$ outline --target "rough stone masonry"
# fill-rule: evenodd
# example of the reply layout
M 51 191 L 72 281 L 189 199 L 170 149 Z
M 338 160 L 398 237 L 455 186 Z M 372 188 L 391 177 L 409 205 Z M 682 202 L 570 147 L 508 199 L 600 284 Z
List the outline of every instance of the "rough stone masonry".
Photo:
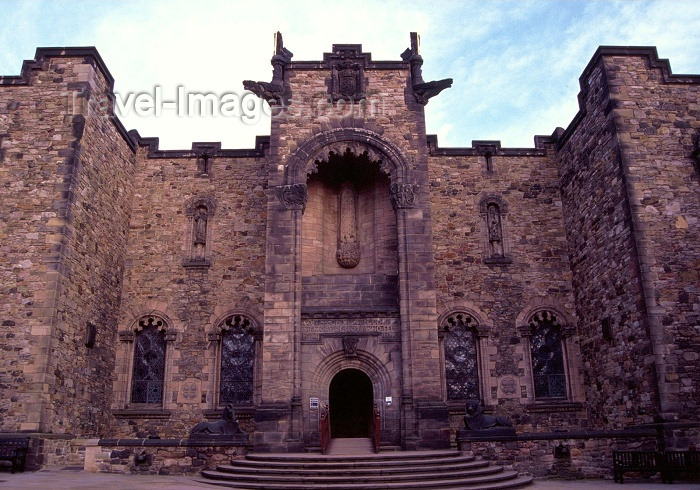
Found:
M 217 418 L 231 402 L 253 451 L 304 451 L 320 446 L 319 407 L 330 406 L 331 432 L 366 437 L 374 405 L 381 411 L 381 442 L 406 449 L 454 447 L 467 399 L 478 398 L 486 412 L 509 418 L 530 443 L 507 447 L 508 463 L 526 461 L 530 446 L 550 451 L 546 438 L 556 432 L 576 447 L 563 453 L 587 476 L 602 473 L 612 448 L 653 444 L 682 449 L 697 447 L 700 340 L 700 75 L 678 75 L 649 47 L 599 47 L 580 77 L 579 111 L 566 129 L 556 128 L 550 136 L 535 136 L 533 148 L 502 148 L 499 141 L 473 141 L 471 147 L 442 148 L 434 135 L 425 135 L 425 105 L 452 81 L 423 81 L 417 35 L 412 34 L 410 46 L 397 60 L 375 61 L 356 44 L 337 44 L 318 61 L 296 61 L 278 34 L 271 82 L 246 81 L 246 87 L 269 104 L 273 113 L 269 136 L 257 138 L 253 149 L 223 149 L 217 143 L 194 143 L 189 150 L 159 150 L 157 140 L 126 131 L 111 109 L 113 78 L 95 48 L 40 48 L 17 76 L 0 77 L 1 280 L 0 285 L 0 432 L 31 435 L 33 466 L 78 460 L 86 438 L 117 440 L 184 438 L 198 421 Z M 551 457 L 535 471 L 552 475 L 562 465 Z M 501 451 L 495 442 L 478 449 L 497 458 Z M 333 411 L 342 404 L 351 404 L 351 411 Z

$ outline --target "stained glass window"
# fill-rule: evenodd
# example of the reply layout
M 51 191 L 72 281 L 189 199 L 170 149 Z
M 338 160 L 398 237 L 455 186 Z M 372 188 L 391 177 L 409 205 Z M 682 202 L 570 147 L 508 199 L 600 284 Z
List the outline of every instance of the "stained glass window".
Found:
M 447 318 L 443 325 L 445 330 L 444 339 L 445 363 L 447 394 L 447 400 L 479 399 L 479 392 L 477 354 L 477 337 L 474 327 L 469 325 L 472 321 L 471 317 L 462 313 L 456 313 Z
M 544 311 L 534 316 L 531 321 L 532 335 L 530 340 L 535 398 L 566 398 L 566 384 L 561 331 L 555 315 L 548 311 Z
M 253 376 L 255 353 L 255 342 L 251 322 L 245 316 L 235 315 L 228 318 L 224 323 L 221 340 L 220 403 L 247 404 L 253 404 Z
M 138 321 L 142 329 L 136 333 L 134 344 L 134 366 L 132 378 L 132 390 L 131 399 L 132 403 L 141 403 L 158 404 L 162 403 L 164 380 L 166 343 L 164 333 L 160 328 L 163 324 L 162 320 L 155 317 L 149 317 Z

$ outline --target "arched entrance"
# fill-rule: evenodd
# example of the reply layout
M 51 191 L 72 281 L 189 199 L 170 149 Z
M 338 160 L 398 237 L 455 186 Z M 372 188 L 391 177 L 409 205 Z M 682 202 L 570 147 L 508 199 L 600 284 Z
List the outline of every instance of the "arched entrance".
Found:
M 373 411 L 373 388 L 371 380 L 363 371 L 356 369 L 345 369 L 334 375 L 329 388 L 329 397 L 331 432 L 331 438 L 350 438 L 369 437 Z

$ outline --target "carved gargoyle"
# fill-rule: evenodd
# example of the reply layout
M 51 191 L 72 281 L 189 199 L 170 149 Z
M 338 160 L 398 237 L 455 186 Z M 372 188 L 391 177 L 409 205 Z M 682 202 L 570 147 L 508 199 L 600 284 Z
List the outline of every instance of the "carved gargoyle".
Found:
M 289 105 L 291 98 L 291 89 L 285 81 L 285 70 L 286 66 L 292 59 L 293 53 L 284 47 L 281 32 L 275 33 L 275 53 L 271 59 L 271 63 L 273 67 L 273 77 L 270 83 L 265 82 L 246 80 L 243 81 L 244 89 L 252 92 L 265 100 L 272 106 L 280 106 Z
M 410 63 L 411 69 L 411 81 L 414 97 L 417 102 L 422 105 L 426 105 L 431 98 L 437 95 L 444 89 L 451 87 L 454 79 L 450 78 L 435 81 L 425 82 L 422 77 L 422 68 L 423 60 L 419 53 L 419 41 L 417 33 L 411 31 L 411 47 L 406 49 L 401 55 L 404 62 Z
M 417 102 L 422 105 L 426 105 L 428 103 L 429 99 L 439 94 L 443 90 L 452 86 L 453 79 L 449 78 L 447 79 L 421 83 L 413 85 L 413 91 Z

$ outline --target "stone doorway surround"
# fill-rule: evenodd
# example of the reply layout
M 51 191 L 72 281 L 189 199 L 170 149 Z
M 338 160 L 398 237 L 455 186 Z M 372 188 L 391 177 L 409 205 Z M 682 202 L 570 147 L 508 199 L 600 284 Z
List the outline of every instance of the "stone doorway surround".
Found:
M 305 446 L 314 447 L 319 445 L 320 438 L 319 419 L 321 410 L 312 408 L 309 402 L 317 397 L 320 406 L 332 404 L 331 387 L 334 379 L 342 372 L 355 372 L 366 377 L 372 397 L 370 404 L 379 406 L 381 417 L 381 424 L 382 441 L 396 445 L 400 443 L 400 403 L 401 383 L 400 374 L 401 356 L 398 342 L 380 342 L 376 336 L 357 336 L 353 354 L 349 357 L 344 347 L 343 337 L 325 337 L 318 343 L 302 343 L 303 372 L 302 377 L 304 409 Z M 392 401 L 387 404 L 387 398 Z M 336 437 L 332 431 L 332 437 Z
M 276 190 L 268 196 L 267 248 L 281 252 L 267 257 L 266 304 L 270 305 L 265 316 L 265 331 L 275 332 L 263 346 L 263 356 L 270 360 L 263 365 L 263 399 L 258 411 L 261 424 L 256 427 L 256 446 L 272 451 L 307 446 L 315 437 L 318 427 L 311 399 L 317 397 L 322 404 L 327 392 L 323 383 L 309 383 L 318 371 L 309 359 L 319 347 L 327 355 L 318 355 L 318 361 L 337 354 L 349 362 L 359 362 L 361 351 L 374 352 L 380 366 L 391 360 L 392 370 L 386 377 L 385 387 L 391 385 L 391 394 L 375 388 L 375 401 L 393 414 L 382 414 L 383 423 L 391 427 L 390 441 L 408 448 L 446 447 L 448 443 L 447 412 L 440 386 L 438 347 L 432 254 L 432 235 L 426 222 L 430 217 L 426 163 L 418 161 L 425 156 L 408 147 L 400 149 L 383 136 L 367 128 L 347 127 L 322 131 L 299 145 L 292 153 L 282 157 L 274 169 L 278 174 L 269 182 Z M 325 315 L 337 310 L 350 319 L 382 316 L 390 312 L 375 312 L 358 305 L 344 311 L 341 304 L 304 305 L 302 217 L 309 198 L 309 177 L 317 171 L 320 162 L 330 159 L 334 155 L 348 155 L 378 163 L 379 169 L 388 180 L 388 199 L 396 220 L 396 252 L 398 260 L 395 278 L 399 303 L 392 307 L 391 315 L 398 321 L 396 338 L 391 340 L 364 331 L 352 332 L 359 340 L 353 356 L 346 355 L 339 338 L 322 334 L 313 341 L 304 338 L 305 321 L 321 307 Z M 291 401 L 288 408 L 282 406 L 286 399 Z

